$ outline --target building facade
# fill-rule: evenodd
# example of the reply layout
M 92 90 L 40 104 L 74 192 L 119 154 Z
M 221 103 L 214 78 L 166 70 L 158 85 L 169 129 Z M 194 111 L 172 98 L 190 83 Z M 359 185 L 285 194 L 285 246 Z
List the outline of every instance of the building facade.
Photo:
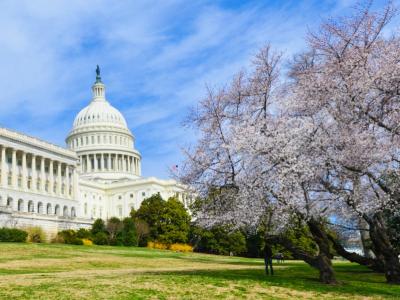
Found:
M 106 100 L 105 87 L 101 80 L 99 68 L 97 71 L 96 81 L 92 87 L 93 96 L 88 106 L 84 108 L 77 114 L 71 130 L 66 139 L 67 148 L 60 147 L 33 137 L 0 127 L 0 227 L 22 227 L 41 226 L 51 236 L 64 229 L 76 229 L 82 227 L 90 227 L 94 219 L 101 218 L 105 220 L 111 217 L 128 217 L 132 208 L 138 209 L 142 201 L 152 195 L 158 193 L 165 199 L 175 195 L 187 208 L 191 200 L 184 186 L 173 180 L 163 180 L 152 177 L 145 178 L 141 176 L 141 155 L 135 147 L 135 137 L 129 129 L 124 116 Z

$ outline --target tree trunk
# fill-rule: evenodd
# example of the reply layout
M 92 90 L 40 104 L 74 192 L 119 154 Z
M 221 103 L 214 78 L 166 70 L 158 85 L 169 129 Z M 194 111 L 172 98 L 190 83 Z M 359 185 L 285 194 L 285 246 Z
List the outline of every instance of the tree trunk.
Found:
M 334 271 L 332 266 L 331 259 L 325 255 L 318 255 L 316 264 L 317 263 L 320 274 L 319 278 L 321 282 L 328 284 L 337 284 Z
M 308 222 L 314 241 L 318 244 L 319 248 L 319 254 L 315 256 L 301 249 L 296 246 L 288 239 L 282 236 L 276 237 L 273 241 L 282 245 L 293 254 L 294 258 L 303 260 L 312 267 L 319 271 L 319 278 L 322 283 L 331 284 L 335 284 L 337 283 L 334 271 L 332 265 L 331 260 L 332 256 L 329 250 L 329 242 L 328 238 L 325 233 L 317 222 L 313 220 L 313 221 Z
M 368 224 L 364 219 L 360 218 L 359 221 L 359 225 L 361 229 L 360 232 L 360 237 L 363 249 L 364 255 L 367 258 L 371 258 L 371 259 L 375 258 L 375 255 L 372 249 L 371 240 L 369 233 L 369 228 Z
M 359 254 L 352 252 L 347 251 L 333 235 L 328 233 L 328 237 L 332 243 L 333 246 L 337 253 L 343 257 L 351 262 L 354 262 L 367 267 L 377 272 L 383 273 L 384 271 L 384 265 L 383 261 L 359 255 Z
M 330 246 L 329 239 L 325 231 L 322 227 L 320 223 L 313 219 L 310 219 L 307 223 L 314 240 L 317 244 L 319 249 L 319 253 L 316 261 L 318 268 L 320 272 L 320 281 L 329 284 L 335 284 L 337 283 L 331 260 L 333 257 L 330 250 Z
M 394 284 L 400 284 L 400 264 L 397 251 L 393 247 L 387 234 L 387 228 L 383 216 L 381 212 L 375 214 L 372 218 L 368 218 L 367 221 L 370 226 L 370 233 L 371 241 L 373 242 L 375 251 L 377 251 L 377 255 L 382 256 L 384 260 L 384 270 L 387 283 Z

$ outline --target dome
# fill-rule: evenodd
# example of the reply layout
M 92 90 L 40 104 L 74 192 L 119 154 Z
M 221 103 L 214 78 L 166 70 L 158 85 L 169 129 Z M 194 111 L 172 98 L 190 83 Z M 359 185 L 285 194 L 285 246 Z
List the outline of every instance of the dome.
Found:
M 94 100 L 87 106 L 80 111 L 76 117 L 73 124 L 73 128 L 81 127 L 89 125 L 107 125 L 103 123 L 106 123 L 108 125 L 125 128 L 127 128 L 127 123 L 125 119 L 121 113 L 117 109 L 110 105 L 110 103 L 104 99 L 105 100 Z
M 78 113 L 74 121 L 72 129 L 66 139 L 67 146 L 72 150 L 76 152 L 79 160 L 80 171 L 82 178 L 102 182 L 113 182 L 116 180 L 135 179 L 141 177 L 141 155 L 135 148 L 135 139 L 128 127 L 125 119 L 122 114 L 107 101 L 105 97 L 105 86 L 101 80 L 99 66 L 96 70 L 96 81 L 92 87 L 93 96 L 91 102 Z
M 105 86 L 101 81 L 97 81 L 92 88 L 93 94 L 93 98 L 89 105 L 84 108 L 79 112 L 74 121 L 73 126 L 73 130 L 83 127 L 90 126 L 106 126 L 119 127 L 124 129 L 128 129 L 127 123 L 125 119 L 122 114 L 107 101 L 105 97 Z

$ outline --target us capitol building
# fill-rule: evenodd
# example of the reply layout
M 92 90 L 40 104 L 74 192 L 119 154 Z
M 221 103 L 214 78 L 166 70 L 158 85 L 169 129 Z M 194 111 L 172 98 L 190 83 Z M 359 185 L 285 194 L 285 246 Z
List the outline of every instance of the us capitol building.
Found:
M 51 236 L 60 230 L 88 227 L 98 218 L 107 219 L 114 216 L 120 218 L 128 216 L 132 208 L 138 209 L 142 201 L 154 194 L 158 193 L 165 199 L 175 196 L 188 208 L 190 198 L 182 185 L 173 180 L 163 180 L 152 177 L 145 178 L 141 176 L 141 155 L 135 147 L 135 137 L 129 129 L 123 115 L 106 100 L 105 87 L 101 80 L 99 67 L 96 68 L 96 81 L 92 87 L 93 97 L 90 103 L 77 114 L 71 130 L 66 139 L 67 148 L 60 147 L 33 137 L 0 127 L 0 227 L 16 227 L 39 226 Z

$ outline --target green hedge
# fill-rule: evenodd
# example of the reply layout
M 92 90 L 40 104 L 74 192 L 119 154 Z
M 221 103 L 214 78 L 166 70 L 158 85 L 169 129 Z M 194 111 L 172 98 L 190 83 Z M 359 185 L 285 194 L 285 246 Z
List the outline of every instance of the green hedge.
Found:
M 13 228 L 0 228 L 0 242 L 26 242 L 26 241 L 28 234 L 28 233 L 22 230 Z
M 65 244 L 82 245 L 83 245 L 83 241 L 79 238 L 77 236 L 75 231 L 73 230 L 64 230 L 58 233 L 58 242 L 61 242 L 61 239 Z

